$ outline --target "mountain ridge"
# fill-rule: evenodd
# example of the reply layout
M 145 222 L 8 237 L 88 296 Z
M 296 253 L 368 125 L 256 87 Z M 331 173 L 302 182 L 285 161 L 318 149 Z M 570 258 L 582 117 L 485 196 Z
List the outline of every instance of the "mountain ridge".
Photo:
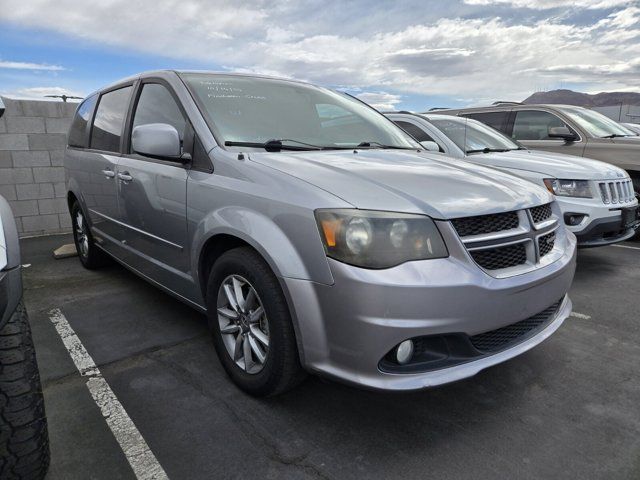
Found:
M 640 105 L 640 93 L 634 92 L 603 92 L 595 94 L 590 94 L 564 89 L 558 89 L 545 92 L 536 92 L 525 99 L 522 103 L 527 104 L 564 104 L 588 107 L 597 107 L 623 105 Z

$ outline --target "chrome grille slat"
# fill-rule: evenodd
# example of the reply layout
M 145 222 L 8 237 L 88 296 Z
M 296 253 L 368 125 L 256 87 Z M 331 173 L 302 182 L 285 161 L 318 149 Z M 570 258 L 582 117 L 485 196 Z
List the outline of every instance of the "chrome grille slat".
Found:
M 601 198 L 604 204 L 620 204 L 633 202 L 635 198 L 635 193 L 632 182 L 629 178 L 625 180 L 613 181 L 603 181 L 598 183 Z

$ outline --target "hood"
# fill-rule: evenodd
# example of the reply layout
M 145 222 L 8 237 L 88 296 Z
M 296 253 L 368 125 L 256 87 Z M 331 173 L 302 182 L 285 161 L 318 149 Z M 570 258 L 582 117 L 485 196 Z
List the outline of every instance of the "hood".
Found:
M 575 156 L 535 150 L 514 150 L 507 152 L 480 153 L 469 155 L 467 159 L 476 163 L 503 169 L 525 170 L 556 178 L 586 180 L 616 180 L 627 176 L 625 171 L 608 163 L 596 160 Z
M 636 136 L 630 137 L 616 137 L 612 139 L 610 139 L 612 143 L 616 144 L 629 145 L 637 145 L 640 150 L 640 135 Z
M 415 213 L 424 213 L 434 218 L 445 219 L 516 210 L 550 202 L 553 198 L 546 190 L 529 182 L 495 170 L 445 156 L 411 151 L 381 150 L 340 150 L 316 152 L 285 152 L 279 153 L 253 152 L 249 155 L 251 160 L 293 176 L 333 194 L 357 208 Z

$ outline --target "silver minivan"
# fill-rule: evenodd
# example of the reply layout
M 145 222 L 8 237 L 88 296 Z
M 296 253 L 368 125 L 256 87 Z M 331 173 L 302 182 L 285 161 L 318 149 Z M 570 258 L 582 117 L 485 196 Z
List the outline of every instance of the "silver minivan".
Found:
M 522 353 L 549 337 L 569 315 L 572 306 L 567 294 L 575 271 L 576 239 L 563 225 L 559 208 L 545 188 L 494 170 L 425 152 L 418 143 L 378 112 L 348 95 L 296 81 L 246 75 L 161 71 L 133 76 L 91 95 L 79 107 L 71 128 L 65 157 L 69 205 L 80 262 L 93 269 L 113 259 L 194 308 L 206 312 L 220 362 L 234 382 L 252 395 L 272 395 L 297 385 L 307 371 L 375 389 L 412 390 L 459 380 Z

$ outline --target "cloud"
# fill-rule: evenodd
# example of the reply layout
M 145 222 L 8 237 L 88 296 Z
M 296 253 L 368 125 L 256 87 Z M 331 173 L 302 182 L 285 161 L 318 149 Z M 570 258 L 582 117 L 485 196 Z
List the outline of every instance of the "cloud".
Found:
M 539 10 L 553 9 L 567 7 L 593 9 L 609 9 L 634 3 L 634 0 L 464 0 L 464 4 L 485 6 L 492 5 L 506 5 L 517 8 L 525 8 Z
M 383 111 L 388 111 L 395 110 L 397 105 L 402 102 L 402 97 L 399 95 L 382 92 L 363 92 L 355 95 L 358 98 L 376 109 Z
M 56 65 L 42 64 L 36 63 L 24 62 L 8 61 L 4 61 L 0 60 L 0 69 L 7 69 L 30 70 L 53 71 L 61 71 L 66 69 L 62 66 Z
M 395 4 L 386 17 L 374 9 L 363 18 L 354 15 L 354 8 L 332 0 L 281 0 L 159 1 L 153 0 L 94 2 L 59 0 L 54 3 L 44 0 L 3 0 L 2 19 L 25 26 L 49 29 L 83 40 L 185 60 L 222 65 L 229 69 L 291 77 L 323 84 L 362 87 L 368 92 L 404 92 L 411 94 L 455 96 L 475 100 L 489 98 L 525 98 L 532 92 L 548 86 L 571 82 L 602 90 L 640 88 L 637 64 L 640 58 L 640 9 L 631 2 L 620 0 L 466 0 L 467 4 L 487 6 L 465 17 L 437 16 L 433 21 L 415 13 L 423 10 L 422 2 Z M 544 9 L 565 6 L 567 12 L 590 8 L 590 23 L 571 24 L 567 15 L 523 17 L 516 9 L 510 17 L 504 8 L 517 7 Z M 378 99 L 383 106 L 394 106 L 394 98 Z M 65 11 L 65 22 L 58 21 L 58 11 Z M 458 10 L 470 8 L 458 3 Z M 361 8 L 369 8 L 356 0 Z M 498 10 L 503 17 L 494 16 Z
M 32 87 L 30 88 L 25 88 L 9 92 L 2 92 L 2 95 L 6 97 L 24 99 L 31 99 L 48 100 L 47 95 L 62 95 L 82 97 L 85 95 L 76 91 L 72 91 L 62 87 Z M 74 99 L 69 101 L 75 101 Z

